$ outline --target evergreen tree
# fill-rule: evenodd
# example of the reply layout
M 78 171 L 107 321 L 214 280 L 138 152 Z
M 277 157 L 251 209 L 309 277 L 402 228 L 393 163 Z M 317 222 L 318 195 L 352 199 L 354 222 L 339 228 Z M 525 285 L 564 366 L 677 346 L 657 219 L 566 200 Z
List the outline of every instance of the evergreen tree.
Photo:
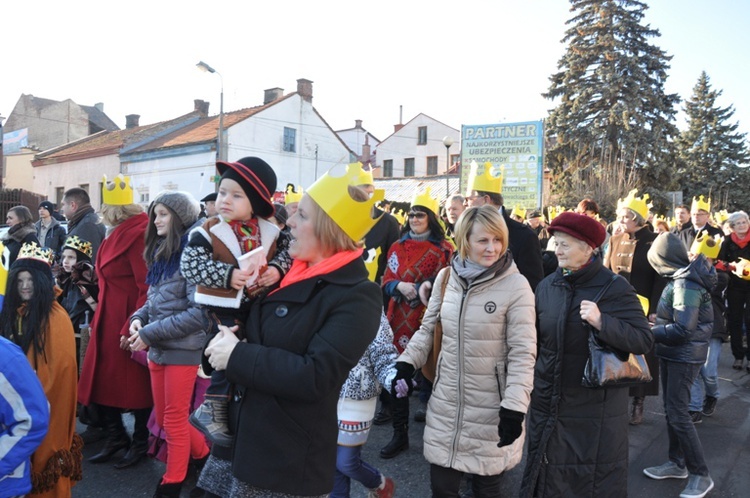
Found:
M 719 107 L 716 102 L 722 91 L 712 89 L 709 76 L 703 70 L 693 90 L 692 97 L 686 101 L 683 109 L 688 118 L 688 127 L 680 136 L 678 140 L 679 155 L 683 174 L 678 176 L 682 179 L 681 186 L 687 199 L 703 194 L 712 198 L 713 207 L 731 210 L 750 208 L 750 173 L 747 167 L 750 159 L 745 138 L 746 134 L 737 132 L 738 124 L 727 124 L 734 114 L 733 106 Z
M 558 72 L 550 77 L 551 85 L 544 97 L 559 101 L 547 120 L 546 132 L 553 144 L 545 159 L 552 172 L 555 185 L 553 200 L 574 197 L 580 199 L 594 191 L 606 191 L 603 198 L 596 199 L 600 206 L 613 204 L 633 186 L 651 194 L 657 204 L 667 202 L 663 192 L 671 187 L 675 157 L 674 142 L 678 134 L 674 121 L 679 95 L 665 93 L 664 86 L 671 57 L 654 45 L 649 44 L 648 39 L 660 36 L 659 31 L 641 23 L 647 4 L 636 0 L 571 0 L 571 10 L 575 15 L 566 23 L 570 26 L 562 41 L 568 44 L 566 52 L 558 64 Z

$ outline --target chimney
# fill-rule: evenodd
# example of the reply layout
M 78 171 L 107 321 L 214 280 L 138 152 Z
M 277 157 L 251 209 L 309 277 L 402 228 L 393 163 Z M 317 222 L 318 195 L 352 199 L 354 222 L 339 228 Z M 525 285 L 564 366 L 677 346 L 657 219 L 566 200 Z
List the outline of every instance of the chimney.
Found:
M 394 126 L 394 133 L 399 131 L 405 125 L 401 124 L 403 123 L 403 105 L 399 105 L 399 123 L 395 125 Z
M 362 155 L 361 162 L 364 164 L 369 164 L 372 169 L 371 160 L 371 147 L 369 143 L 369 136 L 365 134 L 365 142 L 362 147 Z M 360 123 L 361 125 L 361 120 Z
M 404 125 L 400 123 L 395 125 L 394 126 L 394 133 L 399 131 Z
M 196 112 L 202 117 L 207 117 L 208 115 L 209 107 L 210 103 L 200 99 L 194 99 L 194 111 L 192 112 Z
M 126 129 L 131 129 L 139 126 L 139 121 L 140 115 L 134 114 L 129 114 L 131 115 L 126 115 Z
M 362 129 L 362 120 L 355 120 L 355 129 Z
M 297 79 L 297 91 L 300 95 L 305 101 L 311 102 L 313 97 L 313 90 L 312 86 L 313 82 L 307 79 Z
M 273 88 L 264 90 L 264 97 L 263 106 L 283 97 L 283 89 L 278 87 Z
M 93 105 L 95 106 L 94 107 L 101 112 L 104 112 L 104 104 L 102 103 L 97 103 Z

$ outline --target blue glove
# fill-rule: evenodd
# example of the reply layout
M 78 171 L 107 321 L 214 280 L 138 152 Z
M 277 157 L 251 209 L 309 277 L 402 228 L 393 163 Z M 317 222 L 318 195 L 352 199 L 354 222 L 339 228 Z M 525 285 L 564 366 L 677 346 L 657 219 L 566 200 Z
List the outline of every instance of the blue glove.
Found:
M 522 425 L 525 415 L 526 414 L 503 408 L 499 410 L 500 420 L 498 427 L 498 433 L 500 440 L 497 445 L 499 447 L 510 445 L 522 434 Z
M 415 370 L 414 366 L 406 362 L 396 362 L 395 366 L 396 374 L 391 383 L 391 394 L 395 399 L 397 391 L 395 386 L 399 380 L 404 380 L 408 388 L 408 397 L 412 394 L 414 386 L 412 380 Z

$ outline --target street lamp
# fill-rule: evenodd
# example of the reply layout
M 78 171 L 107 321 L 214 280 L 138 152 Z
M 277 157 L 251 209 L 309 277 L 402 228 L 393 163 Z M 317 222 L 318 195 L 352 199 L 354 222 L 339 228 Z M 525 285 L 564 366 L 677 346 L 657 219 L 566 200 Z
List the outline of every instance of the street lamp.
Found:
M 450 147 L 453 145 L 454 141 L 450 136 L 445 136 L 442 141 L 446 149 L 446 200 L 449 194 L 449 179 L 450 155 Z
M 226 161 L 226 156 L 225 149 L 223 145 L 223 76 L 213 68 L 201 60 L 200 62 L 196 64 L 196 67 L 202 71 L 219 75 L 221 83 L 220 106 L 219 122 L 217 146 L 217 159 L 220 161 Z

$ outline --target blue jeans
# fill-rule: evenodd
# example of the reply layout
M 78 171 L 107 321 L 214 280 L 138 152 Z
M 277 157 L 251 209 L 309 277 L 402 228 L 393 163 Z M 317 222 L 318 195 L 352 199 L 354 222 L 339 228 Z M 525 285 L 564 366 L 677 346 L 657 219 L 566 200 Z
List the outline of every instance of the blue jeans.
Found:
M 691 388 L 701 368 L 701 364 L 678 363 L 660 358 L 660 371 L 669 442 L 669 460 L 682 468 L 687 467 L 689 473 L 704 476 L 710 475 L 704 458 L 702 446 L 695 427 L 688 412 Z
M 382 475 L 379 471 L 361 459 L 361 454 L 362 446 L 356 446 L 352 447 L 337 445 L 337 458 L 334 485 L 330 498 L 350 498 L 350 492 L 351 478 L 359 481 L 365 488 L 372 489 L 378 488 L 381 484 Z
M 701 366 L 699 374 L 693 384 L 691 391 L 691 399 L 689 407 L 689 411 L 701 411 L 706 396 L 719 398 L 718 373 L 718 367 L 721 350 L 723 342 L 721 338 L 711 338 L 709 344 L 708 356 L 703 366 Z

